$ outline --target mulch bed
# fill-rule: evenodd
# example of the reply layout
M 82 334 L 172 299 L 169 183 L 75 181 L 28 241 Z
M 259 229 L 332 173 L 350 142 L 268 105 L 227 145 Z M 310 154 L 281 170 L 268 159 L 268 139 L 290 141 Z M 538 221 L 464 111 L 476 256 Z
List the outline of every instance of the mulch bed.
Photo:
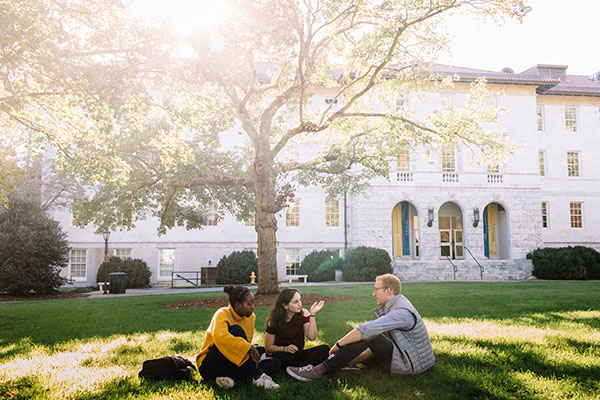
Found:
M 0 302 L 32 301 L 37 300 L 52 300 L 65 299 L 84 298 L 89 296 L 89 293 L 63 292 L 56 292 L 58 293 L 41 294 L 19 295 L 0 294 Z
M 217 308 L 224 307 L 229 305 L 229 301 L 227 296 L 222 297 L 207 298 L 192 300 L 180 301 L 171 303 L 163 304 L 162 307 L 165 308 L 177 309 L 182 308 Z M 322 300 L 324 300 L 326 305 L 339 302 L 356 300 L 355 298 L 339 296 L 325 296 L 317 294 L 302 294 L 301 298 L 303 305 L 303 307 L 308 308 L 315 302 Z M 271 307 L 276 303 L 277 295 L 273 294 L 274 295 L 255 295 L 254 302 L 256 307 Z

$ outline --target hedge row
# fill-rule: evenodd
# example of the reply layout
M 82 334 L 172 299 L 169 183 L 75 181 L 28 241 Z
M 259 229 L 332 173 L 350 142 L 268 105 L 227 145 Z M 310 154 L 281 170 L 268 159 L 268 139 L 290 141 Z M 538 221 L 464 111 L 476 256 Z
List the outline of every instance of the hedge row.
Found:
M 256 275 L 256 279 L 258 279 L 258 264 L 256 254 L 252 251 L 235 251 L 227 256 L 223 256 L 217 265 L 217 269 L 216 284 L 245 284 L 250 283 L 250 276 L 253 271 Z
M 114 256 L 101 264 L 98 270 L 96 280 L 98 282 L 104 282 L 105 276 L 105 271 L 108 267 L 107 273 L 116 272 L 125 272 L 127 284 L 126 285 L 127 288 L 145 288 L 150 287 L 150 282 L 151 272 L 146 263 L 146 262 L 140 259 L 124 259 Z
M 335 270 L 342 270 L 342 279 L 345 281 L 374 281 L 376 276 L 388 273 L 392 273 L 391 260 L 387 251 L 380 249 L 362 246 L 346 251 L 344 258 L 338 257 L 336 252 L 324 251 L 314 251 L 306 256 L 302 262 L 298 273 L 308 275 L 308 281 L 327 281 L 335 279 Z
M 537 249 L 527 254 L 527 258 L 532 260 L 533 266 L 533 275 L 541 279 L 574 280 L 600 279 L 600 253 L 592 248 L 580 246 L 557 248 L 543 248 Z

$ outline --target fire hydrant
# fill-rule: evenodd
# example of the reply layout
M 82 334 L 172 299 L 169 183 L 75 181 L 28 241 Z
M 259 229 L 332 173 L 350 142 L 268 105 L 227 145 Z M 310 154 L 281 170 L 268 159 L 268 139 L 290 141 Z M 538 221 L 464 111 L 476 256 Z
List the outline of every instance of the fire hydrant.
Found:
M 250 284 L 255 284 L 256 275 L 253 270 L 250 275 Z

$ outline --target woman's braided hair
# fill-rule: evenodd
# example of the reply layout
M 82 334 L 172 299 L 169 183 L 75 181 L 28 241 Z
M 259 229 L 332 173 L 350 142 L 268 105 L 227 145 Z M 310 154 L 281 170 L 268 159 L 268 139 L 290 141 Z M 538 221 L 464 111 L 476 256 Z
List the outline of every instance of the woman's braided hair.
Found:
M 250 292 L 249 288 L 242 286 L 226 286 L 223 290 L 229 297 L 229 302 L 231 306 L 235 306 L 235 303 L 243 303 L 246 298 Z

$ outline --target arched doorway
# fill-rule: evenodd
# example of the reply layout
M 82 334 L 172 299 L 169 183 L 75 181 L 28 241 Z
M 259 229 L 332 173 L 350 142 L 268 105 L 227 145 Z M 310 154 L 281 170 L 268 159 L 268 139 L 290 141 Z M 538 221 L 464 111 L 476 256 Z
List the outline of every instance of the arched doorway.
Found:
M 463 224 L 462 211 L 454 202 L 447 202 L 442 205 L 438 212 L 439 241 L 440 255 L 441 258 L 462 259 L 464 258 L 463 249 Z
M 504 206 L 494 202 L 487 205 L 483 212 L 484 255 L 490 259 L 509 259 L 509 230 L 507 214 Z
M 393 241 L 393 258 L 419 258 L 419 234 L 418 227 L 419 227 L 417 210 L 412 204 L 406 201 L 402 201 L 394 206 L 392 213 Z

